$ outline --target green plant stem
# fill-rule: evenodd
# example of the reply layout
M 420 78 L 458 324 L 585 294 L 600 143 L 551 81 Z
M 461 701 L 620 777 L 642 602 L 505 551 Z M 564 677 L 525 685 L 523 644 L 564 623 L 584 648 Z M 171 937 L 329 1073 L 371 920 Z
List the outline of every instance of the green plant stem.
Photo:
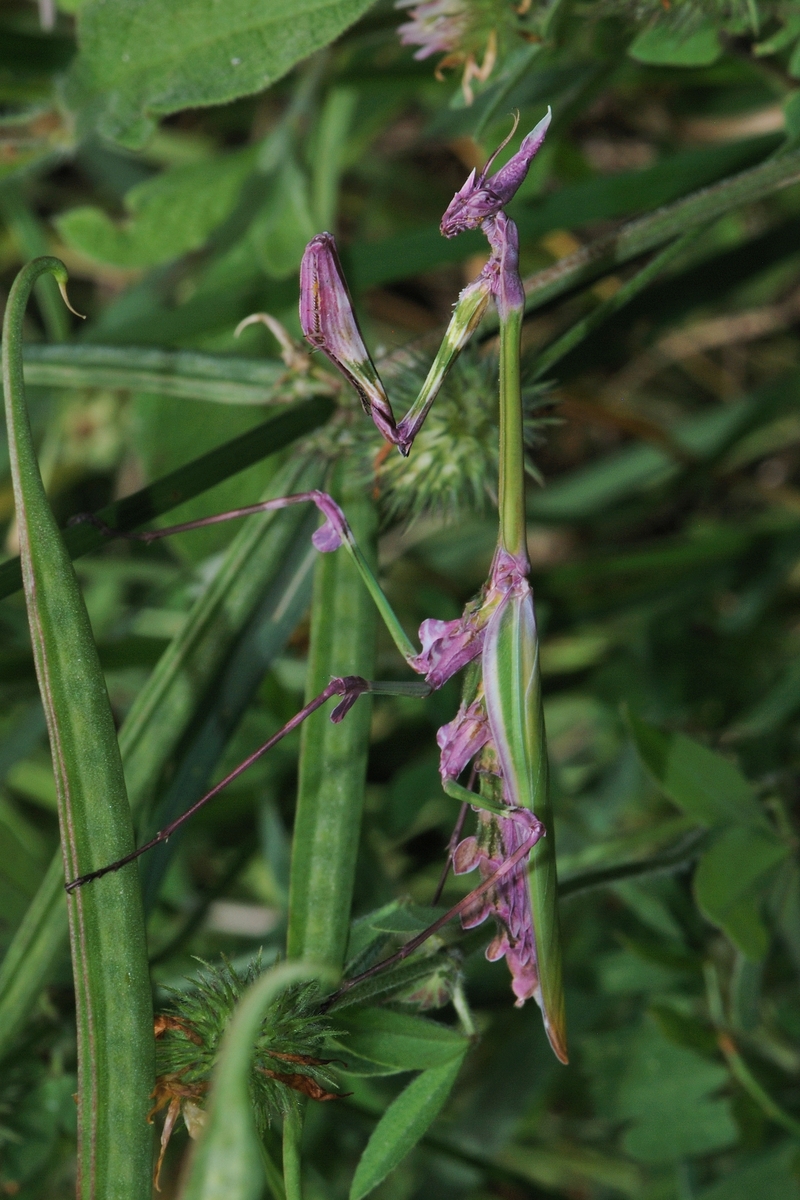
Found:
M 133 831 L 113 718 L 83 598 L 42 484 L 27 415 L 21 356 L 22 327 L 26 304 L 35 281 L 48 271 L 64 289 L 67 271 L 57 258 L 39 258 L 25 266 L 13 284 L 6 308 L 3 336 L 3 379 L 12 473 L 27 607 L 36 667 L 53 758 L 65 870 L 71 875 L 128 852 L 133 844 Z M 135 868 L 68 901 L 78 1033 L 78 1195 L 84 1200 L 140 1200 L 149 1193 L 152 1164 L 152 1133 L 146 1122 L 154 1071 L 152 1008 L 142 907 Z
M 286 1192 L 281 1171 L 277 1167 L 262 1140 L 260 1146 L 261 1157 L 268 1188 L 274 1200 L 286 1200 Z
M 795 1138 L 800 1139 L 800 1122 L 784 1110 L 769 1094 L 755 1078 L 739 1052 L 733 1037 L 726 1027 L 725 1013 L 718 972 L 713 962 L 707 961 L 704 965 L 704 974 L 708 1007 L 712 1022 L 716 1027 L 718 1046 L 726 1061 L 733 1076 L 768 1118 L 783 1128 Z
M 509 554 L 527 557 L 525 510 L 524 444 L 520 375 L 520 343 L 523 312 L 518 309 L 510 312 L 500 324 L 500 422 L 499 445 L 499 487 L 498 502 L 500 526 L 499 535 L 500 544 Z
M 302 1200 L 301 1149 L 302 1127 L 302 1117 L 297 1113 L 289 1112 L 284 1119 L 283 1128 L 283 1178 L 285 1190 L 286 1200 Z
M 696 861 L 709 840 L 705 830 L 693 833 L 676 847 L 645 859 L 587 871 L 570 876 L 559 883 L 558 893 L 561 900 L 599 887 L 606 886 L 629 879 L 660 873 L 676 872 Z
M 287 948 L 290 957 L 311 959 L 341 972 L 345 954 L 364 793 L 371 706 L 368 696 L 362 696 L 345 721 L 333 726 L 325 708 L 305 720 L 301 740 L 298 797 L 293 838 Z M 345 554 L 321 554 L 315 568 L 307 690 L 308 700 L 323 690 L 333 676 L 359 675 L 368 679 L 374 674 L 376 613 L 371 599 L 352 561 Z M 373 562 L 377 524 L 374 508 L 361 489 L 348 482 L 348 461 L 341 458 L 334 468 L 330 489 L 346 510 L 355 536 Z

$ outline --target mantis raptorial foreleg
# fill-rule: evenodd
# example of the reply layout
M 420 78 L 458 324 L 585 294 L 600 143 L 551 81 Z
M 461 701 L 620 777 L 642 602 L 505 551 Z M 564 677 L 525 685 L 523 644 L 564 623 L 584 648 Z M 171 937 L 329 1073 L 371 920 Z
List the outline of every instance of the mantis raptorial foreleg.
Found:
M 338 256 L 335 240 L 330 233 L 321 233 L 309 242 L 302 260 L 300 276 L 300 322 L 309 345 L 322 351 L 358 392 L 363 407 L 385 439 L 407 455 L 453 363 L 478 327 L 493 296 L 502 306 L 497 284 L 502 288 L 509 274 L 504 260 L 505 248 L 489 239 L 493 254 L 478 278 L 461 291 L 440 347 L 418 394 L 404 418 L 396 423 L 387 392 L 362 336 Z M 491 177 L 488 170 L 516 129 L 518 116 L 508 137 L 493 154 L 479 176 L 474 171 L 448 207 L 441 222 L 441 232 L 448 239 L 467 229 L 474 229 L 498 213 L 518 189 L 546 135 L 551 117 L 550 110 L 525 139 L 514 158 Z

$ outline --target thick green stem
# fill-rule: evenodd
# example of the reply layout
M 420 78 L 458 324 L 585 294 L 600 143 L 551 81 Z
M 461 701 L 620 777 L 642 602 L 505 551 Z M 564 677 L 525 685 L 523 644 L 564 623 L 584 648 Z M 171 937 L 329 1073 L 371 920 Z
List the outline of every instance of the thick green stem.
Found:
M 85 605 L 69 558 L 42 485 L 28 419 L 23 382 L 21 346 L 24 309 L 35 281 L 46 272 L 54 276 L 63 292 L 67 272 L 58 259 L 40 258 L 25 266 L 12 287 L 5 314 L 3 337 L 3 384 L 24 586 L 37 675 L 47 722 L 54 767 L 65 869 L 70 877 L 130 852 L 133 832 L 113 718 Z M 68 900 L 78 1031 L 78 1195 L 84 1200 L 141 1200 L 151 1192 L 152 1134 L 146 1120 L 154 1071 L 152 1009 L 138 871 L 133 866 Z
M 525 509 L 523 420 L 520 377 L 520 344 L 523 310 L 513 310 L 502 320 L 500 328 L 500 417 L 499 490 L 500 544 L 508 553 L 518 556 L 527 556 Z
M 286 1200 L 302 1200 L 301 1153 L 301 1143 L 303 1122 L 302 1117 L 291 1111 L 284 1119 L 283 1130 L 283 1172 Z
M 297 808 L 294 829 L 287 945 L 289 957 L 310 959 L 341 972 L 345 954 L 364 791 L 371 708 L 369 697 L 363 695 L 342 724 L 332 725 L 327 706 L 310 716 L 303 725 Z M 374 672 L 376 614 L 373 603 L 352 560 L 345 554 L 321 554 L 316 567 L 312 608 L 311 641 L 306 698 L 317 696 L 335 676 L 359 675 L 370 679 Z M 340 460 L 333 472 L 331 491 L 346 509 L 355 537 L 373 558 L 376 521 L 373 506 L 360 489 L 347 482 L 347 460 Z

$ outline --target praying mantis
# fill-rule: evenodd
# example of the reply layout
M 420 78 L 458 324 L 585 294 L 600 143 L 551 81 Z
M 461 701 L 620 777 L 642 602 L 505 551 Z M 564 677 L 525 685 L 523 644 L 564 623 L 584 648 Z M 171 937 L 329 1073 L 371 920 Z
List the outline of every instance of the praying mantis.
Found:
M 425 695 L 466 667 L 462 701 L 456 718 L 438 731 L 443 791 L 462 804 L 459 832 L 467 804 L 478 812 L 477 833 L 459 842 L 453 837 L 449 857 L 457 874 L 479 869 L 483 882 L 388 962 L 406 956 L 455 915 L 469 929 L 494 916 L 499 930 L 485 953 L 491 961 L 506 957 L 518 1006 L 533 997 L 541 1009 L 546 1033 L 557 1057 L 566 1064 L 567 1054 L 554 841 L 540 681 L 538 642 L 526 544 L 523 421 L 520 375 L 520 345 L 524 306 L 517 229 L 503 210 L 522 183 L 550 125 L 550 110 L 503 167 L 489 175 L 494 159 L 515 134 L 517 123 L 479 175 L 474 169 L 442 217 L 441 232 L 448 238 L 479 227 L 489 240 L 490 256 L 479 277 L 461 292 L 439 350 L 418 395 L 404 419 L 396 422 L 387 393 L 362 337 L 331 234 L 318 234 L 307 246 L 300 269 L 300 322 L 309 345 L 323 352 L 357 392 L 364 409 L 386 440 L 407 457 L 450 367 L 470 339 L 493 300 L 499 317 L 499 538 L 487 582 L 458 620 L 425 620 L 420 628 L 421 651 L 412 644 L 356 541 L 340 507 L 327 493 L 310 490 L 158 530 L 124 535 L 147 542 L 203 526 L 300 503 L 314 503 L 325 519 L 311 539 L 318 552 L 329 553 L 342 548 L 352 559 L 405 663 L 425 682 L 393 683 L 368 681 L 356 676 L 334 679 L 291 720 L 179 818 L 134 852 L 65 885 L 70 892 L 121 867 L 162 841 L 331 697 L 339 697 L 330 720 L 340 722 L 362 693 Z M 117 535 L 96 518 L 84 515 L 110 535 Z M 458 781 L 472 764 L 469 787 Z

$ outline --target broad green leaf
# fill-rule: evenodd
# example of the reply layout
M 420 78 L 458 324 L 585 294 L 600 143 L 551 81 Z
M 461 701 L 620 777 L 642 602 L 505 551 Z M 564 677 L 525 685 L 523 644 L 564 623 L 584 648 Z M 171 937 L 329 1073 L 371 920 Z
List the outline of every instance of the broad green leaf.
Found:
M 133 829 L 113 717 L 86 608 L 75 574 L 45 493 L 32 440 L 24 390 L 21 346 L 24 312 L 34 281 L 47 270 L 64 286 L 67 272 L 58 259 L 38 258 L 24 268 L 13 285 L 6 308 L 3 333 L 3 386 L 28 619 L 54 766 L 65 872 L 70 880 L 122 857 L 133 849 Z M 153 1082 L 152 1004 L 143 913 L 137 868 L 133 864 L 72 894 L 68 900 L 78 1036 L 79 1194 L 87 1198 L 106 1195 L 137 1200 L 150 1186 L 152 1138 L 145 1121 Z
M 252 226 L 247 239 L 254 247 L 256 259 L 268 276 L 275 279 L 284 279 L 294 275 L 297 271 L 306 245 L 318 228 L 311 213 L 307 179 L 295 162 L 289 157 L 279 171 L 270 200 Z
M 791 1141 L 768 1153 L 744 1157 L 723 1178 L 699 1191 L 696 1200 L 800 1200 L 800 1173 L 798 1169 L 797 1142 Z
M 309 963 L 283 963 L 265 972 L 246 992 L 239 1003 L 223 1039 L 213 1077 L 204 1131 L 192 1155 L 185 1184 L 181 1193 L 182 1200 L 259 1200 L 263 1193 L 264 1171 L 248 1084 L 255 1042 L 266 1010 L 279 995 L 294 983 L 320 977 L 320 970 Z
M 639 33 L 627 50 L 631 57 L 644 64 L 662 66 L 693 67 L 707 66 L 713 63 L 720 57 L 722 50 L 715 27 L 709 19 L 699 24 L 689 24 L 684 28 L 668 24 L 662 20 Z
M 523 596 L 512 596 L 491 619 L 486 632 L 482 663 L 487 710 L 506 785 L 513 803 L 529 809 L 544 823 L 546 835 L 538 840 L 530 855 L 529 885 L 540 986 L 536 996 L 553 1050 L 562 1063 L 567 1061 L 566 1025 L 557 887 L 555 832 L 548 783 L 548 765 L 541 691 L 538 646 L 532 595 L 529 588 Z
M 630 711 L 628 718 L 636 747 L 642 760 L 663 792 L 689 815 L 708 827 L 734 823 L 769 828 L 767 820 L 748 781 L 728 759 L 680 733 L 667 733 L 643 721 Z
M 293 838 L 287 951 L 290 956 L 311 958 L 341 972 L 346 951 L 365 788 L 371 709 L 369 697 L 361 697 L 343 722 L 334 725 L 329 719 L 330 707 L 320 709 L 304 722 L 301 737 L 298 792 Z M 320 693 L 333 676 L 357 675 L 374 679 L 376 608 L 350 558 L 342 551 L 319 555 L 315 569 L 306 700 Z M 353 476 L 352 461 L 343 456 L 336 465 L 329 487 L 344 509 L 356 538 L 374 562 L 377 519 L 375 508 Z
M 124 198 L 130 217 L 122 223 L 113 220 L 100 208 L 85 207 L 69 210 L 57 219 L 56 226 L 68 246 L 97 261 L 123 267 L 147 267 L 170 261 L 203 245 L 212 231 L 225 220 L 235 205 L 244 182 L 256 162 L 257 148 L 249 148 L 238 152 L 170 169 L 134 187 Z
M 729 1101 L 710 1098 L 729 1080 L 726 1069 L 666 1039 L 652 1022 L 648 1021 L 633 1031 L 596 1035 L 585 1040 L 584 1049 L 597 1105 L 604 1117 L 629 1123 L 623 1138 L 623 1147 L 631 1157 L 644 1162 L 658 1164 L 723 1148 L 737 1141 L 737 1129 L 731 1115 Z
M 763 958 L 769 946 L 769 935 L 761 915 L 766 889 L 775 867 L 789 856 L 790 848 L 768 829 L 738 825 L 725 831 L 700 860 L 694 878 L 694 889 L 698 905 L 707 918 L 722 929 L 749 959 L 757 961 Z
M 422 1070 L 440 1066 L 465 1053 L 467 1043 L 463 1035 L 448 1026 L 420 1017 L 386 1008 L 347 1009 L 336 1017 L 336 1028 L 341 1031 L 339 1040 L 346 1053 L 351 1051 L 363 1059 L 401 1070 Z
M 444 909 L 411 905 L 403 905 L 393 912 L 382 916 L 377 914 L 371 926 L 377 931 L 399 934 L 415 934 L 421 932 L 443 914 Z
M 157 118 L 186 108 L 220 104 L 263 90 L 287 73 L 293 66 L 340 35 L 370 7 L 374 0 L 300 0 L 289 6 L 279 0 L 231 0 L 223 5 L 210 0 L 188 0 L 180 4 L 154 0 L 95 0 L 82 6 L 79 15 L 80 54 L 74 64 L 68 95 L 73 105 L 88 111 L 102 136 L 132 147 L 143 146 Z
M 358 1164 L 351 1187 L 349 1200 L 360 1200 L 370 1192 L 398 1165 L 425 1133 L 446 1102 L 461 1067 L 463 1055 L 450 1062 L 424 1071 L 406 1087 L 388 1108 L 372 1133 Z

